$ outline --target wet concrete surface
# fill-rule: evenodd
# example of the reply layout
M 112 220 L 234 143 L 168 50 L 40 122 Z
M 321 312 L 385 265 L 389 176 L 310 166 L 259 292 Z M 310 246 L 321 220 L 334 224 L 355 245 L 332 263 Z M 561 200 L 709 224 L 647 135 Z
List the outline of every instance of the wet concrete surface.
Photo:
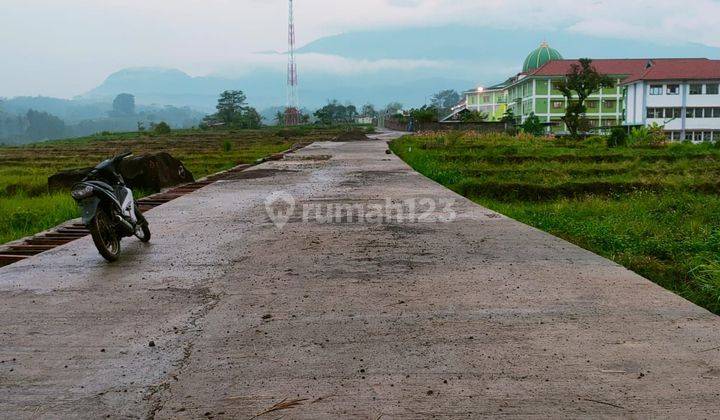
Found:
M 384 140 L 341 143 L 316 143 L 285 159 L 251 169 L 262 173 L 212 185 L 153 210 L 148 215 L 154 234 L 150 245 L 127 239 L 120 262 L 106 265 L 88 237 L 0 270 L 0 413 L 6 418 L 249 418 L 277 407 L 259 418 L 307 418 L 650 417 L 715 418 L 720 406 L 720 322 L 717 317 L 607 260 L 472 203 L 417 174 L 393 155 L 387 155 Z M 405 200 L 453 201 L 454 221 L 445 221 L 446 211 L 429 213 L 437 221 L 358 220 L 319 221 L 302 215 L 302 205 L 394 205 Z M 279 229 L 267 214 L 265 200 L 278 190 L 295 199 L 295 211 Z

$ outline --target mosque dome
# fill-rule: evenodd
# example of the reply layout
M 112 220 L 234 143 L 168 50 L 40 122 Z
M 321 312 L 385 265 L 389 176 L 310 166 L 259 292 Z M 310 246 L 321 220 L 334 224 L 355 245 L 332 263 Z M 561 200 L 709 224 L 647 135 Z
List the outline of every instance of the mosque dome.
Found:
M 543 42 L 540 46 L 529 54 L 524 63 L 523 68 L 523 73 L 528 73 L 533 71 L 550 61 L 555 60 L 562 60 L 563 58 L 559 52 L 549 46 L 547 42 Z

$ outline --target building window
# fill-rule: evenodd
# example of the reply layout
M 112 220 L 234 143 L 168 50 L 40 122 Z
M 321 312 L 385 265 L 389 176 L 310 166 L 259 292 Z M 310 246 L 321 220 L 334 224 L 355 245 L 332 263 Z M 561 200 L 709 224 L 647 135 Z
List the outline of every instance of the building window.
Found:
M 648 108 L 647 111 L 647 118 L 657 119 L 659 118 L 663 118 L 663 108 Z
M 606 109 L 615 109 L 616 107 L 616 101 L 612 100 L 603 100 L 603 108 Z
M 705 108 L 704 111 L 704 117 L 707 118 L 713 118 L 713 113 L 714 109 L 712 108 Z
M 560 109 L 564 108 L 564 101 L 552 101 L 552 108 L 555 109 Z
M 665 108 L 664 115 L 665 119 L 673 119 L 680 118 L 681 116 L 681 108 Z
M 649 95 L 662 95 L 663 90 L 663 86 L 661 85 L 650 85 Z
M 703 85 L 701 84 L 690 84 L 689 89 L 689 94 L 692 95 L 702 95 L 703 91 Z
M 587 108 L 597 109 L 596 108 L 598 107 L 598 103 L 600 103 L 596 100 L 589 100 L 586 102 Z
M 668 85 L 667 86 L 667 91 L 666 89 L 667 95 L 678 95 L 679 93 L 679 88 L 680 88 L 678 84 L 670 84 Z
M 706 87 L 706 94 L 709 95 L 717 95 L 719 92 L 719 85 L 716 83 L 712 84 L 707 84 Z
M 687 108 L 686 111 L 686 118 L 695 118 L 695 109 L 693 108 Z
M 713 118 L 720 118 L 720 108 L 713 108 Z

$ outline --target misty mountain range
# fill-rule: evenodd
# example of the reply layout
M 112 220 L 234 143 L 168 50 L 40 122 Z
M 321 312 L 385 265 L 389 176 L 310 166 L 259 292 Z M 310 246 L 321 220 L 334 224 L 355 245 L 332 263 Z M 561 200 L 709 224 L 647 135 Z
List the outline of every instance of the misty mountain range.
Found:
M 461 26 L 443 26 L 432 28 L 412 28 L 348 33 L 319 39 L 299 49 L 300 75 L 300 98 L 303 108 L 314 109 L 333 99 L 360 105 L 368 102 L 380 107 L 397 100 L 407 106 L 417 106 L 427 102 L 432 94 L 443 89 L 463 90 L 504 80 L 507 76 L 518 72 L 526 55 L 545 39 L 566 58 L 591 57 L 597 58 L 624 57 L 695 57 L 720 58 L 720 49 L 693 44 L 660 45 L 647 41 L 593 37 L 561 31 L 508 30 Z M 203 113 L 211 113 L 221 90 L 241 89 L 247 94 L 249 103 L 261 111 L 285 104 L 285 76 L 282 53 L 263 53 L 256 57 L 275 55 L 275 64 L 235 73 L 192 77 L 181 70 L 149 67 L 124 69 L 110 75 L 101 85 L 70 100 L 47 98 L 17 98 L 0 103 L 0 111 L 19 115 L 31 109 L 47 112 L 70 122 L 99 117 L 99 109 L 107 108 L 117 93 L 132 93 L 139 106 L 163 106 L 188 107 Z M 345 69 L 333 69 L 331 65 L 317 64 L 314 59 L 342 60 Z

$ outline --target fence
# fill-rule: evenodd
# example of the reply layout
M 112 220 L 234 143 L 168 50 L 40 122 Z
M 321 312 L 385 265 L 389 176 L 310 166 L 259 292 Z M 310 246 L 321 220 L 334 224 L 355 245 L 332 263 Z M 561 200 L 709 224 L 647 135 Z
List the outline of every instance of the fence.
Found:
M 498 133 L 503 132 L 508 128 L 506 123 L 502 122 L 481 122 L 477 123 L 463 122 L 414 122 L 413 127 L 413 131 L 417 132 L 422 131 L 475 131 L 481 133 Z M 408 124 L 396 118 L 386 118 L 381 121 L 384 128 L 399 131 L 408 131 Z

